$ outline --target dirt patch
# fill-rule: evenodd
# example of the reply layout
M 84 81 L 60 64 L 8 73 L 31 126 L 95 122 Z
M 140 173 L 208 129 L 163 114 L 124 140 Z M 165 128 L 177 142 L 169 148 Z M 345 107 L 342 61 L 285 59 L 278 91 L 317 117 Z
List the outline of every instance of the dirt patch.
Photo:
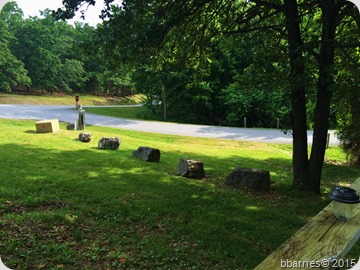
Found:
M 109 254 L 118 254 L 119 251 L 111 245 L 111 239 L 105 239 L 100 227 L 84 221 L 80 222 L 72 223 L 64 219 L 57 222 L 50 223 L 33 219 L 28 219 L 21 222 L 12 219 L 8 219 L 1 222 L 1 234 L 0 249 L 3 251 L 1 255 L 4 262 L 9 267 L 13 269 L 110 269 L 112 265 L 121 262 Z
M 334 160 L 330 160 L 325 158 L 324 161 L 325 163 L 337 166 L 341 166 L 348 167 L 351 165 L 349 163 L 345 162 L 338 161 Z
M 20 214 L 25 212 L 38 211 L 49 211 L 63 208 L 68 206 L 69 205 L 65 202 L 49 201 L 45 201 L 38 203 L 40 204 L 32 205 L 25 205 L 17 204 L 16 202 L 6 201 L 2 203 L 0 203 L 0 216 L 4 214 L 12 213 L 15 214 Z

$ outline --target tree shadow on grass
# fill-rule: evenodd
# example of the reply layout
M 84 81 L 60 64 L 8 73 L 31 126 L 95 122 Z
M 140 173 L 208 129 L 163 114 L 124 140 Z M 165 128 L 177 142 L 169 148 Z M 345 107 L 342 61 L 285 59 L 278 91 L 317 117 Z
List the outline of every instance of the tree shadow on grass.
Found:
M 81 265 L 86 265 L 95 270 L 98 266 L 95 261 L 90 263 L 80 246 L 84 245 L 85 237 L 91 237 L 94 243 L 103 241 L 102 249 L 94 250 L 93 256 L 103 257 L 102 266 L 112 265 L 120 260 L 109 255 L 116 251 L 115 246 L 122 246 L 121 252 L 133 259 L 120 267 L 134 267 L 146 264 L 152 268 L 161 263 L 177 269 L 184 263 L 188 267 L 234 269 L 239 267 L 251 269 L 263 260 L 267 255 L 306 223 L 308 217 L 315 214 L 323 207 L 324 203 L 320 197 L 309 200 L 310 196 L 289 199 L 285 191 L 274 201 L 261 196 L 224 187 L 222 182 L 228 173 L 236 166 L 251 167 L 269 170 L 276 181 L 285 187 L 289 185 L 289 159 L 259 159 L 234 155 L 224 158 L 182 151 L 162 152 L 160 163 L 148 163 L 131 157 L 132 149 L 125 148 L 117 151 L 100 150 L 94 147 L 78 150 L 58 150 L 14 144 L 2 144 L 0 148 L 2 155 L 0 162 L 4 178 L 0 191 L 1 217 L 9 224 L 19 221 L 12 231 L 10 225 L 2 234 L 1 246 L 17 243 L 17 249 L 4 249 L 3 259 L 12 263 L 36 268 L 42 263 L 57 264 L 36 249 L 36 245 L 57 247 L 50 239 L 56 239 L 79 260 L 64 259 L 67 269 L 75 269 Z M 203 161 L 208 178 L 204 180 L 187 179 L 173 175 L 181 157 L 192 157 Z M 17 233 L 26 227 L 30 234 L 37 233 L 28 228 L 30 224 L 47 224 L 40 235 L 49 235 L 36 240 Z M 61 228 L 65 226 L 67 232 L 62 239 L 53 228 Z M 6 206 L 5 202 L 16 204 L 21 211 L 16 211 Z M 66 213 L 71 213 L 75 219 L 74 224 L 64 218 Z M 58 207 L 51 209 L 42 207 L 48 202 L 52 202 Z M 32 246 L 27 246 L 30 240 L 36 243 Z M 105 242 L 101 239 L 111 239 L 111 243 Z M 31 256 L 22 256 L 24 250 Z M 150 251 L 154 256 L 148 257 Z

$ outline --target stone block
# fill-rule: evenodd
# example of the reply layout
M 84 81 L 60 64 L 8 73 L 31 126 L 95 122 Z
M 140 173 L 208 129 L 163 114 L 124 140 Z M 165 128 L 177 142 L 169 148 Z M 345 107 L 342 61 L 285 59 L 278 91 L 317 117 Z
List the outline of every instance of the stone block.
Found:
M 132 156 L 134 158 L 142 159 L 143 160 L 149 162 L 159 162 L 160 160 L 160 150 L 155 148 L 140 146 L 137 150 L 133 151 Z
M 119 149 L 121 143 L 121 139 L 118 137 L 105 137 L 101 139 L 100 139 L 98 143 L 98 148 L 100 149 L 115 150 Z
M 91 140 L 91 133 L 87 132 L 83 132 L 81 133 L 80 133 L 78 137 L 79 141 L 84 142 L 90 142 Z
M 204 165 L 203 162 L 198 160 L 181 158 L 178 167 L 178 174 L 184 177 L 189 178 L 197 179 L 201 179 L 205 177 Z
M 249 168 L 244 168 L 236 167 L 225 180 L 224 184 L 230 186 L 241 189 L 249 189 L 259 191 L 269 191 L 271 183 L 270 182 L 270 175 L 269 171 L 262 170 Z
M 59 123 L 58 119 L 52 119 L 50 120 L 46 120 L 38 121 L 35 123 L 36 127 L 36 132 L 39 133 L 56 133 L 60 130 Z
M 66 128 L 68 130 L 75 130 L 75 124 L 73 123 L 69 123 Z

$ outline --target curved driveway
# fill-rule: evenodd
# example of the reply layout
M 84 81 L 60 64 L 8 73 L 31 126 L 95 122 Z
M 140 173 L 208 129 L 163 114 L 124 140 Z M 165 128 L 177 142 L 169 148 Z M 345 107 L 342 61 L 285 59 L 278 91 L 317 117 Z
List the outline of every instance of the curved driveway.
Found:
M 290 134 L 285 134 L 279 130 L 271 129 L 239 128 L 200 125 L 183 124 L 148 121 L 134 120 L 110 117 L 86 113 L 86 124 L 91 125 L 104 126 L 132 130 L 165 134 L 182 135 L 187 136 L 213 138 L 219 138 L 236 140 L 257 141 L 276 143 L 281 143 L 292 144 L 292 138 Z M 16 105 L 0 104 L 0 118 L 25 119 L 41 120 L 46 119 L 58 119 L 65 122 L 74 122 L 77 118 L 78 113 L 73 106 L 50 106 L 28 105 Z M 330 134 L 330 145 L 337 145 L 340 143 L 332 131 Z M 312 143 L 312 131 L 308 131 L 308 142 Z

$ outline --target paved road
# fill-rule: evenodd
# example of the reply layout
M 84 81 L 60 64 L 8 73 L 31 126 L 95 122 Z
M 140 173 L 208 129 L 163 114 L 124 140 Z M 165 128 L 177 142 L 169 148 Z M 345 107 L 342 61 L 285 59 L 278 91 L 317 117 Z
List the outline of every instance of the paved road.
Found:
M 133 120 L 109 117 L 86 113 L 86 124 L 90 125 L 105 126 L 139 131 L 150 132 L 198 137 L 231 139 L 234 140 L 259 141 L 277 143 L 281 143 L 292 144 L 292 138 L 290 134 L 283 134 L 280 130 L 266 129 L 240 128 L 223 127 L 200 125 L 181 124 L 150 121 Z M 74 122 L 77 118 L 78 112 L 71 106 L 49 106 L 27 105 L 0 105 L 0 118 L 27 119 L 41 120 L 44 119 L 58 119 L 65 122 Z M 330 141 L 330 145 L 338 145 L 339 142 L 333 132 L 331 132 Z M 308 142 L 312 143 L 312 131 L 308 131 Z

